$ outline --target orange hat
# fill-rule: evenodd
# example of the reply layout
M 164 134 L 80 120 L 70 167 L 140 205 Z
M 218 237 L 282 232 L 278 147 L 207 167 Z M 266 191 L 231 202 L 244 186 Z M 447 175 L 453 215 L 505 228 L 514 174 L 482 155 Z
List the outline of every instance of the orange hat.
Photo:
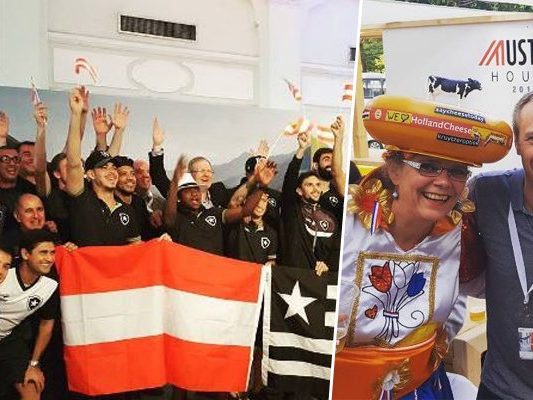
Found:
M 362 116 L 366 129 L 373 138 L 387 145 L 387 149 L 425 155 L 459 162 L 473 166 L 480 166 L 484 163 L 498 161 L 506 155 L 512 146 L 513 134 L 510 126 L 504 121 L 491 119 L 478 112 L 464 110 L 454 106 L 419 100 L 399 96 L 384 95 L 373 98 L 366 106 Z

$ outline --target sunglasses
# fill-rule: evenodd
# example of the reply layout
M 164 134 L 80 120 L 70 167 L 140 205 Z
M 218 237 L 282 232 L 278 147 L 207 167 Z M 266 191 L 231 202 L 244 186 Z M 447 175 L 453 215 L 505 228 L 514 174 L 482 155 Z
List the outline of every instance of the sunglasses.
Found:
M 415 169 L 417 169 L 420 175 L 428 177 L 436 177 L 440 175 L 442 171 L 446 171 L 447 175 L 453 180 L 461 182 L 465 182 L 470 177 L 471 173 L 466 167 L 445 167 L 441 165 L 430 162 L 418 162 L 404 159 L 403 162 L 408 165 Z
M 7 155 L 3 155 L 1 156 L 0 157 L 0 162 L 7 164 L 13 162 L 14 164 L 18 164 L 21 162 L 21 158 L 18 156 L 14 156 L 12 157 Z

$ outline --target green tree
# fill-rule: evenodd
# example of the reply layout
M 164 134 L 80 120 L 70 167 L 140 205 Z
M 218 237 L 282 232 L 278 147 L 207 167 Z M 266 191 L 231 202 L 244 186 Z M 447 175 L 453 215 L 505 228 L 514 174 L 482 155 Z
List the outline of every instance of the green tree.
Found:
M 385 67 L 384 63 L 383 46 L 382 40 L 379 38 L 363 38 L 360 45 L 361 57 L 363 72 L 383 72 Z

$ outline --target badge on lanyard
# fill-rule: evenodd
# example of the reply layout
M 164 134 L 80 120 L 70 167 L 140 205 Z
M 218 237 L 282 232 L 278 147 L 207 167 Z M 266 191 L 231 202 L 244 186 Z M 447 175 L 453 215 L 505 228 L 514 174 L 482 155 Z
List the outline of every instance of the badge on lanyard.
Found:
M 521 327 L 518 327 L 518 335 L 519 355 L 521 360 L 533 360 L 533 315 L 530 304 L 530 295 L 533 290 L 533 285 L 527 290 L 526 274 L 522 251 L 512 207 L 510 206 L 508 218 L 508 222 L 518 277 L 524 296 L 523 309 L 520 322 Z
M 531 312 L 531 308 L 529 304 L 524 304 L 521 321 L 521 325 L 518 329 L 519 345 L 519 355 L 522 360 L 533 360 L 533 316 Z

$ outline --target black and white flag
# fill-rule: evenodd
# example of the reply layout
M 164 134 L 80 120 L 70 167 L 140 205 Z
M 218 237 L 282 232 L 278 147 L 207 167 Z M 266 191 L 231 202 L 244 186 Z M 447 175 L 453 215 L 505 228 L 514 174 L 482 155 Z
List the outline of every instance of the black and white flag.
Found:
M 283 392 L 296 392 L 300 394 L 307 394 L 320 398 L 328 398 L 332 356 L 334 349 L 333 337 L 335 324 L 336 274 L 331 273 L 319 278 L 313 270 L 277 266 L 267 269 L 264 307 L 262 377 L 264 384 Z

